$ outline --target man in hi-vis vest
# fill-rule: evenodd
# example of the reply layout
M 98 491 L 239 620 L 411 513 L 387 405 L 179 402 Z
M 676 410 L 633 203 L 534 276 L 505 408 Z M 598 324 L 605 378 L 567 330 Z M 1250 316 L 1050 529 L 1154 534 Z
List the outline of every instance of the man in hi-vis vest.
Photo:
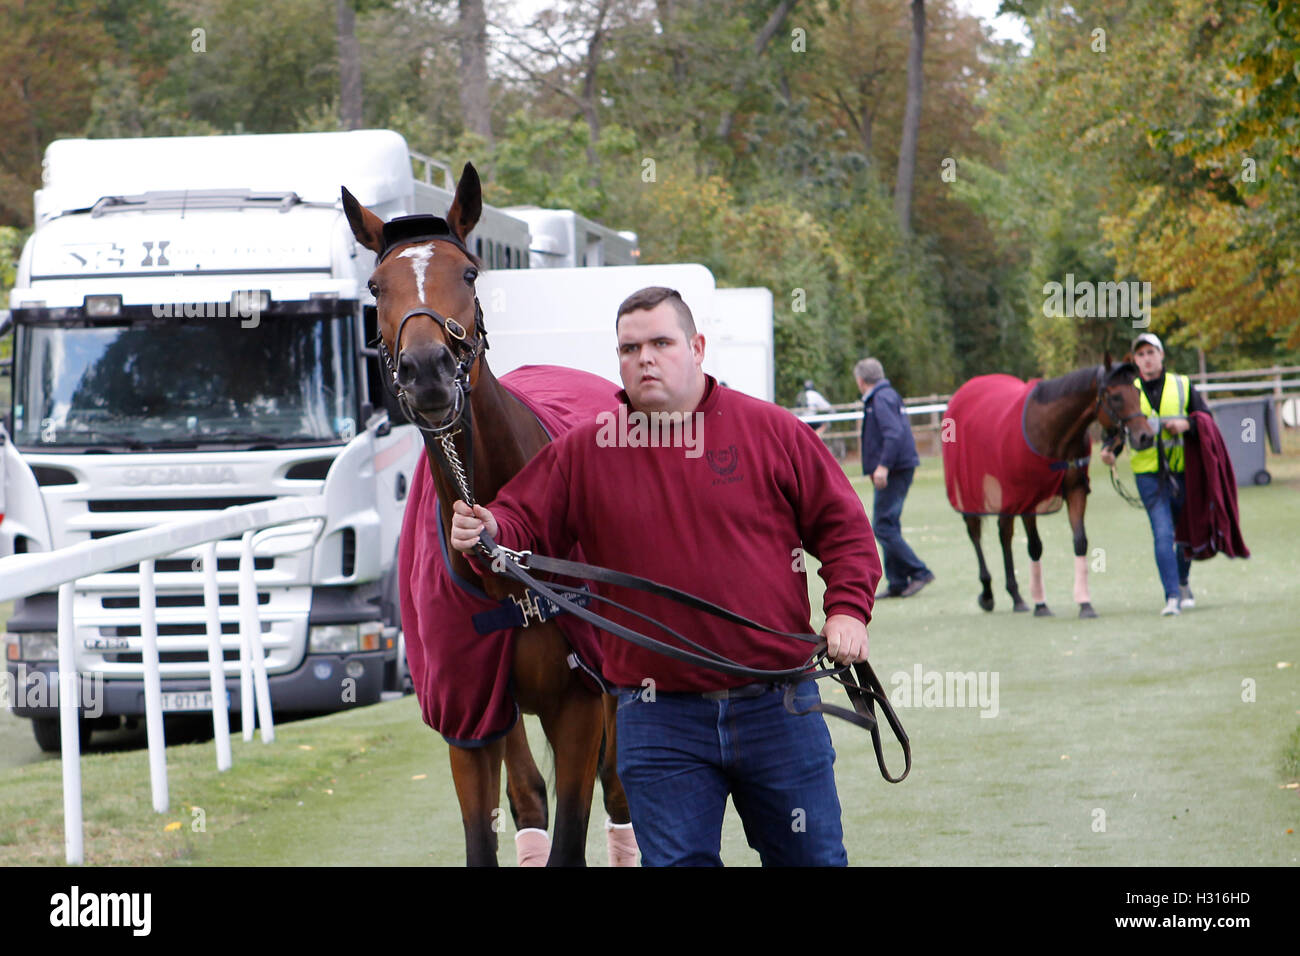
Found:
M 1188 583 L 1190 559 L 1184 548 L 1175 545 L 1174 530 L 1185 500 L 1184 471 L 1184 442 L 1189 438 L 1196 441 L 1196 431 L 1189 414 L 1196 411 L 1209 412 L 1208 406 L 1191 386 L 1188 376 L 1165 373 L 1163 347 L 1158 337 L 1151 333 L 1142 333 L 1133 341 L 1133 357 L 1141 375 L 1133 384 L 1139 389 L 1140 406 L 1158 436 L 1156 444 L 1147 450 L 1133 452 L 1131 462 L 1141 500 L 1146 508 L 1154 536 L 1155 557 L 1165 597 L 1161 616 L 1179 615 L 1181 609 L 1194 607 L 1194 599 Z M 1104 447 L 1099 457 L 1108 466 L 1114 463 L 1115 455 Z

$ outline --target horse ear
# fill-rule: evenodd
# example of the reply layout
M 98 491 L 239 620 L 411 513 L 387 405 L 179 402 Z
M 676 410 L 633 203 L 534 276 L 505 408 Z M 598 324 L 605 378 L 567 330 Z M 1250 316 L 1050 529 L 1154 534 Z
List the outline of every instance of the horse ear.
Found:
M 341 189 L 343 207 L 355 238 L 364 247 L 378 254 L 383 250 L 383 222 L 379 217 L 361 205 L 346 188 Z
M 454 234 L 463 242 L 479 220 L 482 210 L 481 183 L 476 170 L 472 164 L 467 162 L 458 183 L 455 198 L 447 214 L 446 219 Z
M 1110 371 L 1113 364 L 1111 354 L 1108 348 L 1104 351 L 1104 365 L 1106 372 Z

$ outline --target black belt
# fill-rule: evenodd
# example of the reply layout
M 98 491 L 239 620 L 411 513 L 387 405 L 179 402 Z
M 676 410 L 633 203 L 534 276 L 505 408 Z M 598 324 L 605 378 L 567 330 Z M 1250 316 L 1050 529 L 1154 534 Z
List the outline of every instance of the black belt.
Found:
M 776 689 L 777 685 L 770 682 L 756 682 L 750 684 L 710 691 L 669 691 L 655 690 L 656 697 L 683 698 L 701 698 L 714 701 L 725 700 L 754 699 Z M 619 690 L 637 694 L 644 694 L 647 688 L 643 686 L 634 687 L 619 687 Z

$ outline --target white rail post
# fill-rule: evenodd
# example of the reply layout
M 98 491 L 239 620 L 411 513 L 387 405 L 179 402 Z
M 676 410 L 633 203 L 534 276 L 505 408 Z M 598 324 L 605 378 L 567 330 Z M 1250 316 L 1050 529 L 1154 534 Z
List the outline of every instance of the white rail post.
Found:
M 251 600 L 249 618 L 251 626 L 247 628 L 257 707 L 257 721 L 263 743 L 271 743 L 276 739 L 269 688 L 269 680 L 266 668 L 265 651 L 261 636 L 260 616 L 254 571 L 255 561 L 252 543 L 254 534 L 250 532 L 243 537 L 241 559 L 241 604 L 245 577 Z
M 225 771 L 231 767 L 231 754 L 228 713 L 220 616 L 216 550 L 215 542 L 210 541 L 203 545 L 202 560 L 204 575 L 204 599 L 207 622 L 211 700 L 218 771 Z
M 84 862 L 82 789 L 80 768 L 79 711 L 80 686 L 76 665 L 74 608 L 75 581 L 60 585 L 58 593 L 58 681 L 62 764 L 66 862 L 70 865 L 79 865 Z
M 166 813 L 169 808 L 169 797 L 165 753 L 165 739 L 161 695 L 160 670 L 157 641 L 155 573 L 155 561 L 151 559 L 141 562 L 139 567 L 140 583 L 141 632 L 143 647 L 146 722 L 153 807 L 157 813 Z
M 251 544 L 253 531 L 245 531 L 241 539 L 241 552 L 239 564 L 238 603 L 240 622 L 240 687 L 242 736 L 245 741 L 253 741 L 255 719 L 252 662 L 252 636 L 255 630 L 260 628 L 257 612 L 257 595 L 253 572 L 253 560 Z

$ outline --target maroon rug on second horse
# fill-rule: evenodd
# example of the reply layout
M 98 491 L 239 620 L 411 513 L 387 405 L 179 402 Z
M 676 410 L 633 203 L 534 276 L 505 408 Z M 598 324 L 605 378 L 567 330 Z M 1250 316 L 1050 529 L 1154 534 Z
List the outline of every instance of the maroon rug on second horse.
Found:
M 995 374 L 973 378 L 960 387 L 948 404 L 941 433 L 941 441 L 946 489 L 952 508 L 965 515 L 1005 515 L 1046 514 L 1058 510 L 1063 503 L 1062 490 L 1066 472 L 1064 465 L 1032 450 L 1024 432 L 1025 409 L 1039 380 L 1025 382 L 1011 375 Z
M 421 455 L 414 477 L 402 527 L 399 555 L 402 615 L 408 663 L 424 721 L 454 745 L 477 747 L 510 731 L 519 714 L 510 688 L 516 630 L 510 627 L 479 634 L 473 621 L 474 615 L 497 610 L 501 605 L 483 592 L 479 580 L 465 580 L 453 575 L 447 561 L 436 491 L 426 455 Z M 592 421 L 599 412 L 618 408 L 618 386 L 597 376 L 565 367 L 524 366 L 501 377 L 499 382 L 531 409 L 553 439 L 579 424 Z M 601 667 L 600 640 L 593 627 L 567 614 L 555 618 L 577 657 L 575 663 L 596 683 Z M 582 561 L 580 550 L 571 557 Z

